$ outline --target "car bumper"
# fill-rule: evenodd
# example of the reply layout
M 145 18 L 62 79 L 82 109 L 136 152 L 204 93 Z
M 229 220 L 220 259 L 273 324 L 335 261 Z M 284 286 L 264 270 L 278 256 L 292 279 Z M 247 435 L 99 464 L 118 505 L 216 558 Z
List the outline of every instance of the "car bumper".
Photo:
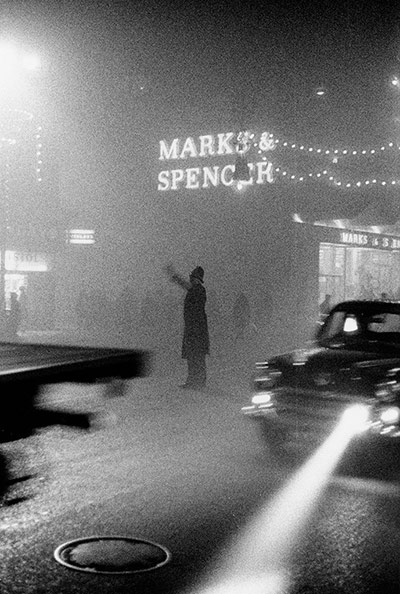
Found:
M 332 417 L 332 411 L 327 410 L 325 418 L 319 416 L 317 420 L 311 416 L 306 419 L 302 418 L 301 420 L 292 414 L 287 414 L 278 410 L 275 403 L 271 402 L 266 404 L 252 404 L 246 405 L 241 408 L 241 414 L 249 418 L 261 421 L 267 425 L 273 426 L 277 429 L 281 430 L 288 434 L 292 433 L 306 435 L 317 435 L 324 434 L 328 435 L 330 431 L 334 429 L 335 425 L 339 422 L 340 416 Z M 397 424 L 385 424 L 378 420 L 368 422 L 366 429 L 358 437 L 371 438 L 378 438 L 384 440 L 400 440 L 400 426 Z

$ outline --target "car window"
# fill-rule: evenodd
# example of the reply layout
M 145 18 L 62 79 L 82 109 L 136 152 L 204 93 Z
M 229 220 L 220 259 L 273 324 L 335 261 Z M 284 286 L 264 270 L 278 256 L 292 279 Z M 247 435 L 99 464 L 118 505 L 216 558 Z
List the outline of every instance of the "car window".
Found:
M 400 313 L 392 312 L 382 312 L 371 314 L 365 312 L 353 313 L 342 311 L 333 312 L 329 317 L 318 338 L 324 342 L 336 342 L 354 344 L 354 340 L 359 342 L 372 341 L 377 341 L 400 344 Z
M 344 323 L 345 319 L 345 312 L 335 312 L 330 315 L 326 322 L 326 324 L 322 332 L 321 337 L 326 338 L 331 338 L 338 335 L 342 333 Z
M 393 333 L 400 332 L 400 315 L 391 313 L 385 313 L 373 317 L 368 323 L 367 328 L 369 332 L 382 333 L 388 332 Z

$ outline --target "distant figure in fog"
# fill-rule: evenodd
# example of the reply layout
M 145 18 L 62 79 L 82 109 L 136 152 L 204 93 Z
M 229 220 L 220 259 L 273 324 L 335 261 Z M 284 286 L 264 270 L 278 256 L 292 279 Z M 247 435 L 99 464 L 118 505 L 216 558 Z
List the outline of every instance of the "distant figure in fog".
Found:
M 333 306 L 332 305 L 331 300 L 331 296 L 330 294 L 326 294 L 324 299 L 321 303 L 319 307 L 321 316 L 327 316 L 330 312 Z
M 186 381 L 181 387 L 192 389 L 201 389 L 205 387 L 206 383 L 206 355 L 209 354 L 209 337 L 207 316 L 205 311 L 206 299 L 206 291 L 203 285 L 204 281 L 204 270 L 201 266 L 197 266 L 190 274 L 188 281 L 181 276 L 170 266 L 167 266 L 166 271 L 171 281 L 179 285 L 187 291 L 184 302 L 184 330 L 182 346 L 182 358 L 187 359 L 188 373 Z
M 91 300 L 88 292 L 85 288 L 80 291 L 77 302 L 76 307 L 76 313 L 79 325 L 79 329 L 85 329 L 89 325 L 89 321 L 91 306 Z
M 243 292 L 240 292 L 235 301 L 233 306 L 232 317 L 234 332 L 235 341 L 244 338 L 244 334 L 246 330 L 250 324 L 250 306 L 248 300 L 246 296 Z
M 114 315 L 116 330 L 125 344 L 129 344 L 133 339 L 137 331 L 137 311 L 139 307 L 138 305 L 136 293 L 133 287 L 126 285 L 116 299 Z
M 20 327 L 21 319 L 21 308 L 18 300 L 18 296 L 16 292 L 12 292 L 10 295 L 11 301 L 9 314 L 8 321 L 8 332 L 10 340 L 15 340 L 18 336 L 18 331 Z
M 27 326 L 28 311 L 27 298 L 26 288 L 25 286 L 21 286 L 19 290 L 19 295 L 18 299 L 20 307 L 21 313 L 21 317 L 20 328 L 21 330 L 25 330 Z

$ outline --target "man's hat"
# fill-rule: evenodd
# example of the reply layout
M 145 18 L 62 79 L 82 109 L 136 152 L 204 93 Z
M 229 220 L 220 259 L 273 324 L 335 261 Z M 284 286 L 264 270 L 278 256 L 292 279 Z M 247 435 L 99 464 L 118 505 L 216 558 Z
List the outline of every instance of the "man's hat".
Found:
M 204 275 L 204 270 L 201 266 L 197 266 L 190 274 L 190 278 L 195 278 L 199 280 L 203 283 Z

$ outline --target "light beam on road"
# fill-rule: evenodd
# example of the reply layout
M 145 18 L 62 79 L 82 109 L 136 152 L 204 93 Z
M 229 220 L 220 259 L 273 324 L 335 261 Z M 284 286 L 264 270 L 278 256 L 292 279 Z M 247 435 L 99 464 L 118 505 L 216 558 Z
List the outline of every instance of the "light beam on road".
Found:
M 346 410 L 335 429 L 322 445 L 277 494 L 273 499 L 262 507 L 231 545 L 227 553 L 219 560 L 218 565 L 206 585 L 195 590 L 192 594 L 287 594 L 290 584 L 290 569 L 294 550 L 300 539 L 320 495 L 353 436 L 366 428 L 368 419 L 368 407 L 357 405 Z

